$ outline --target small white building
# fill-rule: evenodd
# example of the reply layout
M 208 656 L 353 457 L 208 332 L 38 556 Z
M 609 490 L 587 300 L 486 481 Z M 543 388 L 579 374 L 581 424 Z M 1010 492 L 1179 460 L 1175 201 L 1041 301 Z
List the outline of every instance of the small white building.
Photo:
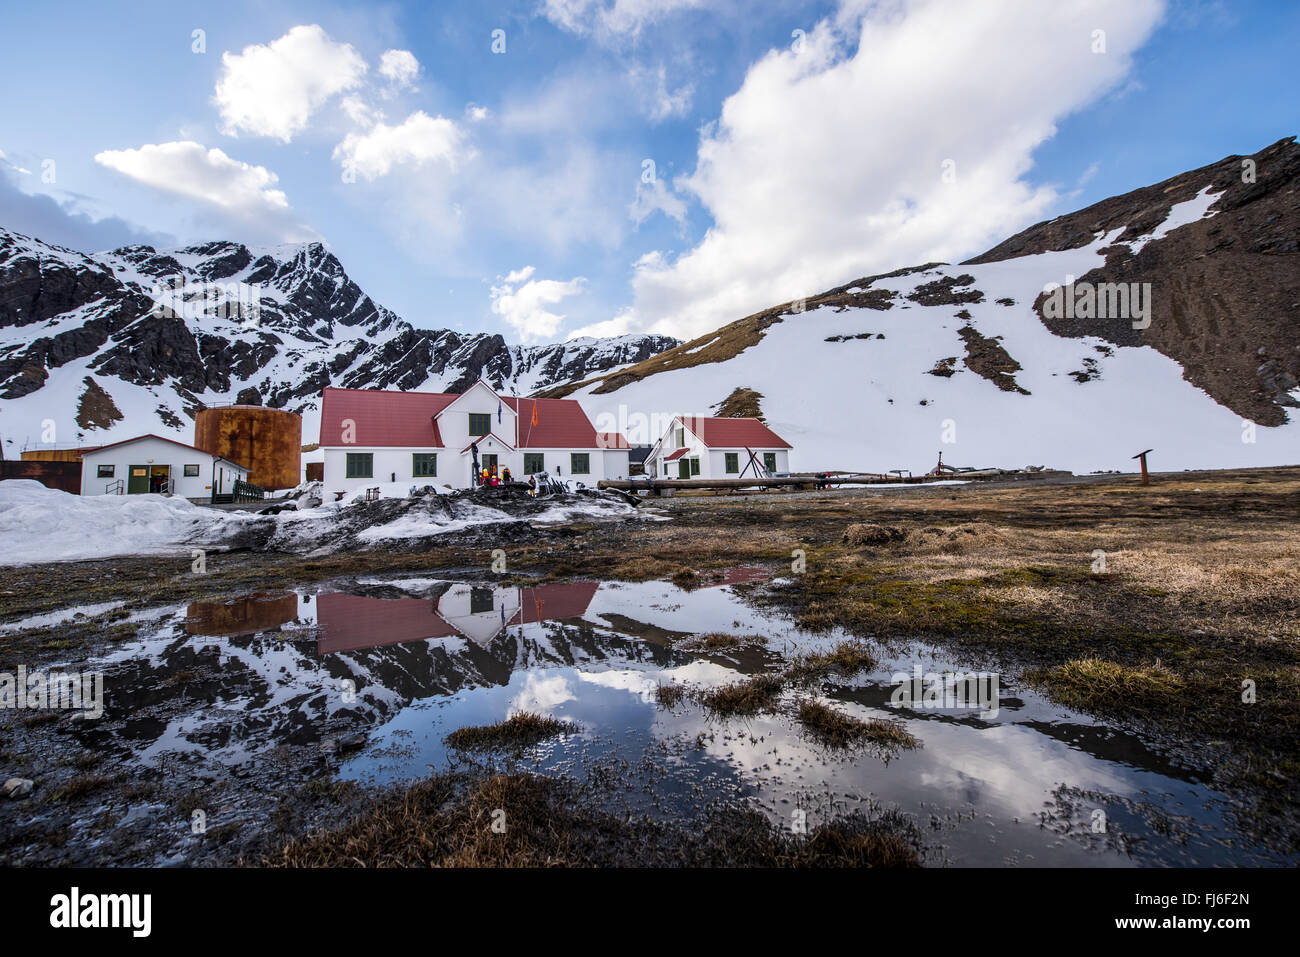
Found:
M 386 484 L 470 487 L 475 460 L 481 469 L 509 470 L 513 479 L 526 480 L 529 475 L 544 472 L 560 479 L 593 485 L 600 480 L 629 477 L 629 445 L 621 434 L 597 433 L 578 401 L 567 399 L 542 399 L 501 396 L 481 379 L 462 394 L 325 388 L 322 396 L 320 441 L 324 462 L 324 491 L 333 493 Z
M 791 445 L 756 418 L 675 416 L 662 437 L 651 448 L 646 460 L 646 472 L 665 479 L 699 478 L 704 479 L 759 477 L 788 473 Z
M 176 441 L 151 434 L 146 435 L 103 446 L 82 454 L 81 491 L 82 496 L 109 494 L 174 494 L 189 498 L 206 498 L 213 494 L 230 494 L 235 480 L 248 481 L 249 468 Z

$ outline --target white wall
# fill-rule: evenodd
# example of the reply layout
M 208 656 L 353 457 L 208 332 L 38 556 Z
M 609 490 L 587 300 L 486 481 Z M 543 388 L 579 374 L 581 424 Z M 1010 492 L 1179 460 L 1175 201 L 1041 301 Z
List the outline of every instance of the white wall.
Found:
M 457 489 L 471 486 L 471 453 L 460 454 L 460 446 L 439 449 L 425 448 L 386 448 L 349 446 L 324 448 L 324 491 L 328 494 L 391 483 L 395 472 L 397 484 L 448 486 Z M 527 480 L 524 470 L 524 452 L 542 454 L 545 471 L 553 477 L 592 485 L 605 478 L 628 477 L 629 458 L 627 450 L 575 450 L 588 454 L 590 473 L 576 475 L 572 472 L 571 449 L 533 449 L 510 451 L 489 438 L 479 442 L 480 464 L 484 454 L 497 454 L 499 471 L 508 467 L 514 480 Z M 346 457 L 348 453 L 372 453 L 373 476 L 368 478 L 346 478 Z M 413 452 L 436 452 L 438 476 L 434 477 L 413 477 Z
M 211 494 L 214 477 L 212 455 L 153 438 L 138 441 L 82 455 L 81 495 L 103 495 L 107 486 L 121 479 L 124 495 L 129 482 L 129 466 L 170 466 L 173 493 L 189 498 L 207 497 Z M 247 480 L 248 471 L 223 460 L 215 466 L 223 472 L 224 491 L 229 492 L 235 478 Z M 99 465 L 112 465 L 115 472 L 112 477 L 98 478 Z M 184 465 L 199 465 L 198 477 L 184 477 Z
M 657 478 L 674 479 L 679 478 L 679 460 L 665 461 L 665 457 L 678 450 L 674 433 L 679 426 L 675 420 L 660 441 L 658 447 L 652 450 L 654 459 L 647 458 L 647 467 L 653 463 L 655 473 Z M 708 450 L 697 436 L 688 429 L 683 429 L 685 446 L 688 450 L 681 458 L 700 458 L 700 473 L 691 477 L 698 478 L 716 477 L 708 475 Z
M 628 450 L 606 450 L 602 453 L 593 453 L 592 457 L 594 470 L 596 456 L 601 454 L 603 461 L 602 478 L 618 480 L 630 478 L 630 454 Z
M 755 473 L 753 468 L 749 466 L 749 454 L 743 447 L 734 449 L 711 449 L 708 454 L 707 475 L 705 471 L 705 463 L 701 465 L 701 477 L 716 478 L 731 478 L 746 477 L 754 477 Z M 765 453 L 776 453 L 776 465 L 775 472 L 789 472 L 789 449 L 751 448 L 761 467 L 765 462 Z M 729 453 L 737 453 L 737 472 L 727 473 L 725 456 Z
M 483 383 L 477 383 L 448 405 L 438 416 L 439 433 L 446 449 L 456 454 L 479 438 L 469 434 L 469 413 L 488 413 L 491 418 L 491 431 L 512 445 L 516 444 L 515 431 L 515 414 L 509 405 L 495 395 Z M 499 401 L 502 413 L 500 425 L 496 420 Z M 527 430 L 530 426 L 531 420 L 521 423 L 521 429 Z
M 389 483 L 395 473 L 398 484 L 407 482 L 420 486 L 427 484 L 440 487 L 445 484 L 462 488 L 468 481 L 469 467 L 456 452 L 426 447 L 406 448 L 348 446 L 324 448 L 324 492 L 347 491 Z M 346 478 L 346 462 L 348 453 L 368 453 L 372 455 L 372 477 Z M 413 453 L 431 452 L 437 455 L 437 477 L 413 477 Z

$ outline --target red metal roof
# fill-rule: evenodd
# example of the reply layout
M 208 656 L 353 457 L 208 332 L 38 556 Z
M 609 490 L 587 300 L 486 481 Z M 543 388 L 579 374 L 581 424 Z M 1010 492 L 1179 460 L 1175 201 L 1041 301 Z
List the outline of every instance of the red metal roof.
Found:
M 709 448 L 791 448 L 793 447 L 756 418 L 706 417 L 695 417 L 683 416 L 680 421 L 704 443 Z
M 631 447 L 625 436 L 620 433 L 602 432 L 597 434 L 598 447 L 605 449 L 629 450 Z
M 320 445 L 330 447 L 353 445 L 360 447 L 397 447 L 442 448 L 442 441 L 434 418 L 458 396 L 451 394 L 373 390 L 353 390 L 328 387 L 323 390 L 321 418 Z M 354 424 L 349 442 L 343 441 L 344 421 L 350 419 Z
M 678 450 L 665 457 L 665 461 L 672 461 L 677 459 L 686 453 L 687 449 L 683 448 Z
M 595 430 L 585 412 L 575 399 L 541 399 L 506 397 L 502 400 L 518 412 L 519 448 L 599 449 Z M 537 427 L 532 425 L 534 407 L 537 411 Z
M 417 598 L 385 599 L 341 593 L 325 593 L 317 596 L 317 616 L 321 631 L 317 644 L 318 654 L 328 654 L 427 639 L 453 636 L 458 633 L 437 612 L 436 606 L 428 599 Z
M 330 446 L 442 448 L 443 444 L 435 418 L 460 395 L 454 394 L 327 388 L 323 392 L 321 418 L 320 446 Z M 519 414 L 517 448 L 599 449 L 596 431 L 577 400 L 500 397 L 503 402 Z M 355 425 L 350 442 L 343 442 L 343 421 L 350 418 Z M 538 426 L 532 426 L 534 406 L 537 411 Z
M 548 620 L 559 620 L 582 617 L 586 614 L 589 604 L 599 588 L 599 582 L 590 581 L 544 585 L 520 589 L 520 609 L 512 619 L 510 624 L 525 624 Z

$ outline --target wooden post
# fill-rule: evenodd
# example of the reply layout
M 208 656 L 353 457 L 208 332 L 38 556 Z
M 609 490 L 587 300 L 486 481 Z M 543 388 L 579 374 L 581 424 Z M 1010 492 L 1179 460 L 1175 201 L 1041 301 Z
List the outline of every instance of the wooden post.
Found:
M 1141 472 L 1141 484 L 1149 486 L 1150 482 L 1146 455 L 1153 449 L 1148 449 L 1132 457 L 1132 458 L 1140 460 Z

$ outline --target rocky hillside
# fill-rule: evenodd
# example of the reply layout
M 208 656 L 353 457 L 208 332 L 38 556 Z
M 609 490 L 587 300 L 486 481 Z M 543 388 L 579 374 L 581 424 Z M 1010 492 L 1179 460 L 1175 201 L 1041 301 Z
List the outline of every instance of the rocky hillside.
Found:
M 90 256 L 0 229 L 0 431 L 7 453 L 42 442 L 95 443 L 150 431 L 190 441 L 192 414 L 205 403 L 252 401 L 305 413 L 304 436 L 312 436 L 323 386 L 461 391 L 481 376 L 496 387 L 524 394 L 640 361 L 677 343 L 661 335 L 579 340 L 541 347 L 510 346 L 498 335 L 416 329 L 368 297 L 347 275 L 338 259 L 321 244 L 258 248 L 218 241 L 168 252 L 136 245 Z
M 1153 447 L 1152 466 L 1161 469 L 1300 463 L 1300 193 L 1300 147 L 1289 137 L 1251 156 L 1236 156 L 1035 226 L 958 267 L 934 263 L 861 278 L 815 296 L 766 309 L 632 366 L 547 392 L 581 398 L 609 426 L 622 423 L 633 408 L 644 417 L 626 422 L 633 433 L 657 413 L 726 414 L 740 396 L 794 446 L 792 469 L 929 470 L 942 452 L 946 463 L 975 466 L 1047 465 L 1081 471 L 1133 468 L 1132 454 Z
M 1300 385 L 1300 147 L 1291 136 L 1249 157 L 1233 156 L 1028 229 L 968 263 L 979 264 L 1090 245 L 1099 234 L 1120 233 L 1102 252 L 1105 261 L 1078 278 L 1080 283 L 1151 283 L 1154 312 L 1149 328 L 1137 329 L 1116 317 L 1070 318 L 1045 316 L 1041 298 L 1035 310 L 1052 331 L 1065 336 L 1097 336 L 1117 346 L 1148 345 L 1180 363 L 1189 382 L 1205 390 L 1219 402 L 1261 425 L 1281 425 L 1300 402 L 1290 394 Z M 1157 242 L 1139 241 L 1166 220 L 1174 205 L 1190 201 L 1206 188 L 1214 198 L 1207 217 L 1185 224 Z

